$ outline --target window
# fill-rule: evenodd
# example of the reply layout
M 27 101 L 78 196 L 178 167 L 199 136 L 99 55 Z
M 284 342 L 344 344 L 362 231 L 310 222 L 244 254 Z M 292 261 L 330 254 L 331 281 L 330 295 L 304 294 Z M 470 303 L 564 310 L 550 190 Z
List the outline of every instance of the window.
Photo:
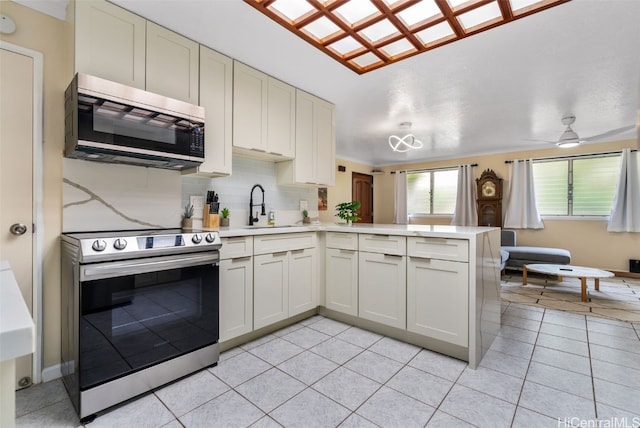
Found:
M 414 172 L 407 173 L 407 211 L 409 215 L 426 215 L 430 214 L 451 215 L 454 213 L 456 201 L 458 174 L 457 169 Z
M 610 214 L 620 171 L 620 154 L 582 156 L 557 160 L 546 160 L 534 161 L 533 170 L 537 206 L 541 215 L 552 216 L 606 216 Z

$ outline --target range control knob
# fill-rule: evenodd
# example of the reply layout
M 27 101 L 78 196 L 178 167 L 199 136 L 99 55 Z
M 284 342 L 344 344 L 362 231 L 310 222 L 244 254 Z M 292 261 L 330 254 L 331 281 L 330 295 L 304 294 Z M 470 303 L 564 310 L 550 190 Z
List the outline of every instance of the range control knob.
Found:
M 103 240 L 95 240 L 92 245 L 92 249 L 95 251 L 100 252 L 105 250 L 107 246 L 106 242 Z
M 210 232 L 209 234 L 207 234 L 205 238 L 208 243 L 210 243 L 214 242 L 215 238 L 214 237 Z
M 194 234 L 192 238 L 192 242 L 195 244 L 199 244 L 202 240 L 202 236 L 198 234 Z
M 113 245 L 115 249 L 119 250 L 123 250 L 127 245 L 127 241 L 124 239 L 117 238 Z

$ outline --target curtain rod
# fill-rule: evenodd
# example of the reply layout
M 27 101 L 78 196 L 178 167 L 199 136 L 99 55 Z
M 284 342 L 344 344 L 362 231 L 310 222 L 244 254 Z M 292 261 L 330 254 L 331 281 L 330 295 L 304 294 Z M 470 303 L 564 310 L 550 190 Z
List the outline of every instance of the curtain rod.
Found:
M 533 158 L 534 161 L 541 160 L 558 160 L 576 158 L 612 155 L 621 154 L 621 151 L 616 151 L 612 152 L 607 152 L 587 154 L 571 155 L 559 156 L 551 157 Z M 510 164 L 514 162 L 514 160 L 506 160 L 504 164 Z M 631 152 L 637 152 L 637 149 L 632 149 Z
M 446 170 L 450 170 L 455 169 L 459 166 L 452 166 L 448 167 L 428 168 L 423 169 L 411 170 L 404 171 L 410 173 L 426 172 L 431 171 Z M 471 167 L 476 167 L 479 165 L 477 164 L 470 164 Z M 395 174 L 397 172 L 402 172 L 400 171 L 391 171 L 391 174 Z

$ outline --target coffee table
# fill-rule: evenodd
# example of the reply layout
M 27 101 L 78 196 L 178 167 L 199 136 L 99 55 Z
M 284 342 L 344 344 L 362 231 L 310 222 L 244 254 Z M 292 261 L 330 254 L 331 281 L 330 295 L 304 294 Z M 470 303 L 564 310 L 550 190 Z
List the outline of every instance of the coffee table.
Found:
M 563 276 L 572 277 L 578 277 L 581 281 L 581 299 L 583 302 L 587 302 L 587 278 L 594 278 L 594 287 L 597 292 L 599 289 L 599 279 L 604 278 L 613 277 L 615 273 L 599 269 L 579 266 L 556 264 L 529 264 L 527 265 L 523 265 L 523 285 L 527 285 L 527 271 L 529 270 L 535 272 L 552 275 L 557 275 L 561 281 Z

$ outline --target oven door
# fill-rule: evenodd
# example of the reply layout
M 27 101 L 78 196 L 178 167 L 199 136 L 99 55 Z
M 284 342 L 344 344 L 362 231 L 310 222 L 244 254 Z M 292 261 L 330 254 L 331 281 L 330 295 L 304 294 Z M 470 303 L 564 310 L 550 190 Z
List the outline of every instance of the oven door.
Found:
M 219 255 L 216 251 L 188 255 L 160 257 L 85 265 L 80 266 L 80 312 L 79 359 L 80 391 L 85 390 L 218 342 L 219 297 L 218 268 Z
M 99 149 L 159 156 L 169 154 L 173 157 L 187 160 L 204 159 L 204 122 L 165 113 L 161 113 L 148 109 L 137 107 L 91 95 L 78 93 L 78 114 L 78 145 Z

